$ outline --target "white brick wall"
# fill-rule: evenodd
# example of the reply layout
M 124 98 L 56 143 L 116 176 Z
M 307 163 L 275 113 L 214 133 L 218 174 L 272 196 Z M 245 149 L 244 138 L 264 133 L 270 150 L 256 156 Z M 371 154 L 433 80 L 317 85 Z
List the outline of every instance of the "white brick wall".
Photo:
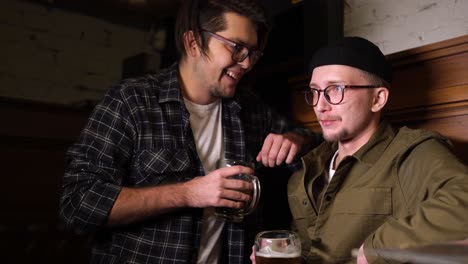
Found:
M 346 36 L 359 36 L 367 38 L 379 46 L 385 54 L 388 54 L 468 34 L 468 0 L 346 0 L 345 9 L 345 19 L 344 32 Z
M 0 11 L 0 78 L 0 96 L 28 99 L 32 100 L 65 104 L 73 104 L 88 100 L 94 101 L 99 99 L 107 88 L 114 82 L 121 78 L 121 67 L 124 59 L 142 52 L 151 52 L 150 46 L 145 40 L 147 32 L 137 28 L 113 24 L 96 18 L 58 9 L 49 9 L 44 6 L 23 1 L 13 0 L 2 0 Z M 78 88 L 85 87 L 90 88 L 83 90 Z
M 49 9 L 43 6 L 24 1 L 14 0 L 1 0 L 0 13 L 0 70 L 0 96 L 66 104 L 73 104 L 88 100 L 96 101 L 109 86 L 121 77 L 123 59 L 144 52 L 151 52 L 150 45 L 144 40 L 148 33 L 139 29 L 117 25 L 96 18 L 56 9 Z M 468 0 L 346 0 L 345 17 L 345 35 L 363 36 L 380 46 L 385 54 L 391 53 L 463 35 L 468 34 Z M 84 90 L 79 87 L 89 88 Z

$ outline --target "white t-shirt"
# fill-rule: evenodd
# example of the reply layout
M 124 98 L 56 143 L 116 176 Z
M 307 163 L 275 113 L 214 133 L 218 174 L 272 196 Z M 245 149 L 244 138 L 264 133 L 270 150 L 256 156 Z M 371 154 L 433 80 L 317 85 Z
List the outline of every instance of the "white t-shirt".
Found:
M 331 160 L 329 170 L 329 174 L 328 183 L 330 183 L 332 178 L 334 175 L 336 170 L 334 169 L 333 169 L 335 161 L 336 158 L 338 154 L 338 149 L 333 156 Z
M 216 169 L 217 162 L 224 157 L 224 149 L 222 125 L 222 105 L 220 100 L 208 105 L 202 105 L 196 104 L 184 98 L 185 104 L 190 114 L 190 122 L 197 150 L 198 155 L 201 161 L 206 174 Z M 214 215 L 214 208 L 205 208 L 203 214 L 203 226 L 197 263 L 218 264 L 220 260 L 221 250 L 221 236 L 225 222 L 226 221 Z

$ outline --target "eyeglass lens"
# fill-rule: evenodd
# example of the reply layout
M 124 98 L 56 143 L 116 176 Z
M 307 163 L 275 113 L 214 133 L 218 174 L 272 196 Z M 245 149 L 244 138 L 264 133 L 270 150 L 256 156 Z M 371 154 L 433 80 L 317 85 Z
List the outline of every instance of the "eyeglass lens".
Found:
M 214 38 L 220 41 L 224 42 L 229 45 L 233 48 L 232 53 L 232 60 L 236 62 L 241 62 L 245 60 L 248 56 L 250 56 L 250 60 L 252 64 L 255 64 L 258 60 L 260 58 L 261 54 L 262 53 L 257 50 L 253 49 L 250 49 L 247 47 L 230 40 L 227 39 L 215 33 L 209 31 L 203 30 L 202 31 L 207 33 Z
M 316 106 L 318 103 L 320 95 L 320 93 L 323 93 L 326 100 L 331 104 L 338 104 L 342 101 L 344 89 L 340 86 L 336 85 L 333 85 L 329 86 L 323 90 L 311 89 L 309 90 L 305 93 L 306 101 L 309 105 Z
M 246 47 L 238 45 L 239 46 L 234 47 L 232 57 L 233 60 L 237 62 L 241 62 L 245 60 L 249 55 L 251 63 L 254 63 L 258 61 L 259 57 L 258 53 L 259 52 L 250 50 Z
M 235 46 L 233 49 L 232 58 L 234 61 L 239 62 L 243 61 L 249 54 L 249 50 L 245 47 L 239 46 Z

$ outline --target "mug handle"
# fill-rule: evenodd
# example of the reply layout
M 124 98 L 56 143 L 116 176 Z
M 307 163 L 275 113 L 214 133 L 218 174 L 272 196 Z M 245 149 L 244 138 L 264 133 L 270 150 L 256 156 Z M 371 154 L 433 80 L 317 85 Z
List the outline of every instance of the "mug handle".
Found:
M 242 214 L 247 215 L 253 212 L 257 206 L 259 202 L 261 193 L 261 186 L 259 180 L 256 176 L 250 175 L 251 179 L 252 177 L 253 188 L 253 194 L 252 199 L 249 204 L 248 208 L 244 210 L 246 211 Z
M 259 179 L 256 176 L 252 175 L 247 175 L 252 179 L 253 187 L 254 187 L 253 192 L 252 199 L 250 202 L 248 207 L 244 210 L 243 215 L 247 215 L 253 212 L 256 208 L 260 200 L 261 192 L 261 187 Z M 228 159 L 221 159 L 223 160 L 218 160 L 218 167 L 225 167 L 223 166 L 230 167 L 236 165 L 240 165 L 249 167 L 254 168 L 255 166 L 246 162 Z

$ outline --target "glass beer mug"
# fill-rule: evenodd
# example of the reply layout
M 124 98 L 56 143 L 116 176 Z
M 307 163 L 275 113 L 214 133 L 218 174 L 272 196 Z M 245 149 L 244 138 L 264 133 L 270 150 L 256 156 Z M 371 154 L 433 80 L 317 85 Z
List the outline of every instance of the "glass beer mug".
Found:
M 286 230 L 271 230 L 269 231 L 264 231 L 257 234 L 255 239 L 254 250 L 256 264 L 301 264 L 301 243 L 298 234 L 294 232 Z
M 215 215 L 217 216 L 233 222 L 241 222 L 245 216 L 253 212 L 257 206 L 260 200 L 261 188 L 259 180 L 256 176 L 252 175 L 242 174 L 239 174 L 228 177 L 235 179 L 240 179 L 246 181 L 252 182 L 253 186 L 252 200 L 243 208 L 237 209 L 238 208 L 233 208 L 219 207 L 215 208 Z M 240 161 L 224 159 L 218 162 L 218 168 L 239 165 L 249 167 L 253 167 L 247 163 Z

